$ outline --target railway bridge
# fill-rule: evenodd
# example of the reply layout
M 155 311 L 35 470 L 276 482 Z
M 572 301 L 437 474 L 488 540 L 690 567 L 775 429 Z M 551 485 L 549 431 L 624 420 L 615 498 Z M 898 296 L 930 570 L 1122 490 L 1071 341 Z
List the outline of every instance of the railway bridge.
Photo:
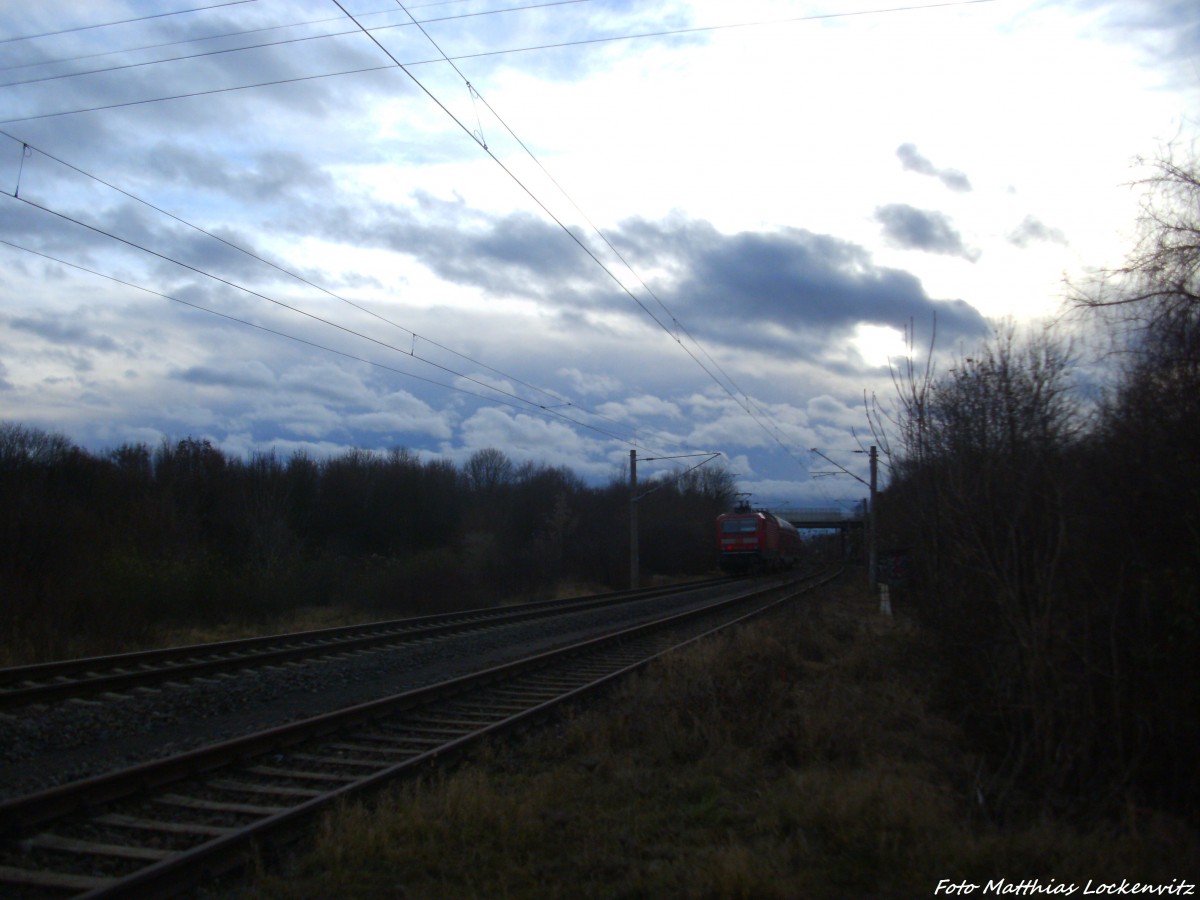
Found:
M 779 518 L 788 521 L 799 530 L 836 530 L 839 535 L 840 550 L 839 555 L 843 558 L 863 552 L 866 521 L 865 504 L 851 511 L 838 508 L 813 508 L 805 507 L 773 508 L 768 511 Z
M 768 510 L 776 516 L 789 522 L 799 529 L 832 529 L 845 530 L 851 528 L 861 528 L 865 524 L 862 508 L 849 512 L 840 508 L 801 508 L 775 508 Z

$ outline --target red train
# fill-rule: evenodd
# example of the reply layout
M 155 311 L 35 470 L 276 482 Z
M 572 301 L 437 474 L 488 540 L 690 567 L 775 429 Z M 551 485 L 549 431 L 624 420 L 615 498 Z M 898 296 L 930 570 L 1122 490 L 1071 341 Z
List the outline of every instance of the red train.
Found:
M 798 531 L 791 523 L 765 511 L 741 510 L 719 516 L 716 521 L 718 558 L 720 567 L 725 571 L 742 573 L 753 570 L 771 570 L 791 567 L 801 557 L 802 541 Z

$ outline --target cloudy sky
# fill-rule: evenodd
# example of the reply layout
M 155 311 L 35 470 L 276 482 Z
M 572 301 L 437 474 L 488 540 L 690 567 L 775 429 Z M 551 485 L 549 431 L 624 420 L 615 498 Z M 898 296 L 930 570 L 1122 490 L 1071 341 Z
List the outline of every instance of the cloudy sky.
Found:
M 967 351 L 996 320 L 1040 318 L 1058 312 L 1064 279 L 1121 262 L 1137 209 L 1135 158 L 1194 141 L 1200 108 L 1200 11 L 1191 0 L 994 0 L 894 7 L 851 0 L 570 0 L 413 0 L 47 0 L 0 3 L 0 418 L 64 433 L 92 450 L 196 435 L 234 454 L 404 447 L 458 461 L 487 446 L 605 482 L 629 459 L 717 451 L 759 504 L 828 505 L 863 497 L 866 489 L 808 451 L 812 447 L 865 476 L 863 392 L 889 393 L 888 359 L 903 355 L 905 325 L 926 341 L 934 318 L 944 352 Z M 647 476 L 682 462 L 640 465 Z

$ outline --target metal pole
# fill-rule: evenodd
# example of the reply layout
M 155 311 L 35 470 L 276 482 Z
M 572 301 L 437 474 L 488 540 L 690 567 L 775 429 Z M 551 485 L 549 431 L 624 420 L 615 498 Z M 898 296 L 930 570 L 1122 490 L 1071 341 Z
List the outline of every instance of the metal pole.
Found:
M 637 488 L 637 464 L 636 449 L 630 451 L 630 588 L 635 590 L 639 588 L 639 548 L 638 525 Z
M 876 508 L 877 478 L 877 446 L 871 445 L 869 452 L 870 476 L 870 490 L 868 526 L 869 530 L 868 541 L 868 564 L 869 586 L 872 592 L 877 588 L 877 512 Z

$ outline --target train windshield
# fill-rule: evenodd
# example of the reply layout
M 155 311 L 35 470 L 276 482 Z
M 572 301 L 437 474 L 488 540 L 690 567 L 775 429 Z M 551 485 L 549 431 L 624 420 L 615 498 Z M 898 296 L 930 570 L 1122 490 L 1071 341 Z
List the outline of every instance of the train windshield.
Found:
M 726 534 L 747 533 L 752 533 L 757 531 L 759 519 L 752 517 L 725 519 L 722 523 L 722 532 Z

